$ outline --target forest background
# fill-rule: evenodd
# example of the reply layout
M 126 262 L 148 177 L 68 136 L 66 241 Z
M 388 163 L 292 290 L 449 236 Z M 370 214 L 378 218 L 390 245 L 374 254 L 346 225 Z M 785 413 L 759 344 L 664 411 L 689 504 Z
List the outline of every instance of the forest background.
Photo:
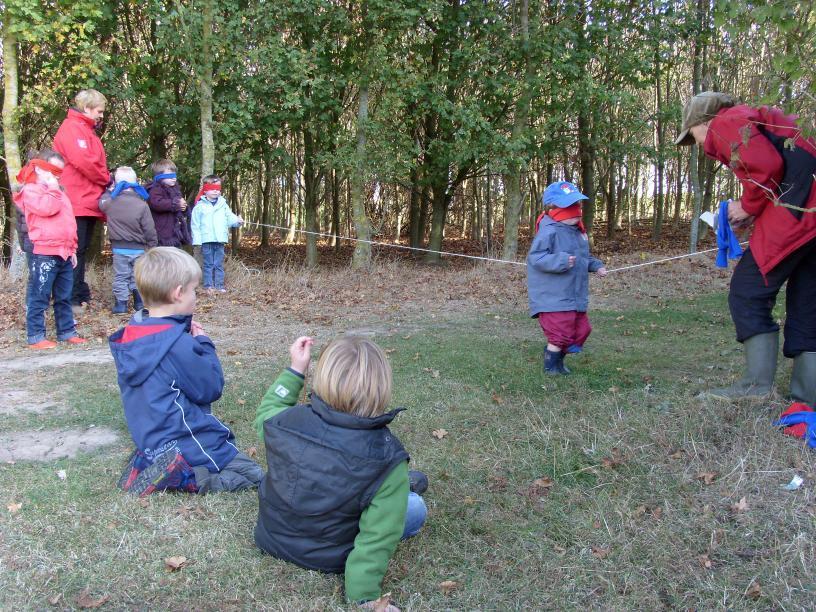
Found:
M 168 156 L 178 164 L 181 183 L 187 195 L 196 193 L 201 177 L 214 171 L 225 177 L 226 198 L 246 219 L 287 229 L 259 228 L 260 244 L 306 242 L 306 264 L 318 265 L 318 237 L 299 230 L 344 236 L 393 241 L 439 251 L 445 236 L 472 239 L 482 252 L 511 259 L 517 256 L 519 236 L 528 235 L 540 208 L 540 193 L 551 180 L 574 180 L 590 198 L 584 211 L 587 229 L 602 225 L 608 237 L 637 223 L 650 223 L 652 239 L 659 239 L 667 226 L 691 221 L 690 250 L 698 241 L 697 213 L 711 208 L 716 198 L 738 196 L 732 173 L 721 171 L 697 149 L 674 146 L 683 102 L 696 92 L 709 89 L 731 92 L 751 104 L 773 104 L 800 115 L 802 128 L 813 134 L 816 111 L 816 81 L 806 59 L 816 56 L 816 15 L 810 1 L 647 0 L 510 0 L 296 0 L 278 1 L 152 0 L 146 2 L 79 0 L 9 0 L 3 7 L 3 129 L 5 156 L 0 188 L 4 196 L 3 255 L 7 262 L 14 239 L 9 184 L 28 152 L 49 144 L 76 91 L 92 86 L 109 98 L 103 138 L 110 166 L 131 165 L 147 181 L 151 161 Z M 370 245 L 357 242 L 353 260 L 357 266 L 370 262 Z

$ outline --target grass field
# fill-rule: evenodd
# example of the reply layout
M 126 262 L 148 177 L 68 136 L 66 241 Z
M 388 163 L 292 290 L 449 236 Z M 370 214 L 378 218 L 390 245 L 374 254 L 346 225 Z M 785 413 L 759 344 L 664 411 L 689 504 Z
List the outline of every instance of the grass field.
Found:
M 696 398 L 701 387 L 735 377 L 741 363 L 722 294 L 591 313 L 595 330 L 584 354 L 569 359 L 572 377 L 551 378 L 541 375 L 542 338 L 533 320 L 507 311 L 417 319 L 407 332 L 384 328 L 374 338 L 387 350 L 395 372 L 395 404 L 407 407 L 392 427 L 411 454 L 413 466 L 430 474 L 428 524 L 417 537 L 400 545 L 383 585 L 400 607 L 411 610 L 470 609 L 811 609 L 816 595 L 814 534 L 816 464 L 812 450 L 776 432 L 769 424 L 784 402 L 715 403 Z M 0 465 L 0 609 L 103 607 L 107 609 L 345 609 L 341 580 L 306 571 L 260 554 L 251 539 L 258 505 L 255 492 L 198 497 L 163 493 L 140 502 L 113 488 L 130 452 L 112 365 L 72 366 L 31 374 L 71 409 L 30 416 L 0 414 L 0 431 L 96 425 L 118 431 L 122 442 L 70 460 Z M 262 448 L 250 427 L 259 398 L 285 363 L 286 345 L 270 347 L 271 356 L 221 353 L 228 387 L 213 411 L 231 424 L 243 449 Z M 780 488 L 798 472 L 806 484 L 793 493 Z M 177 555 L 189 560 L 179 571 L 169 571 L 164 560 Z M 778 378 L 785 392 L 790 367 L 784 365 Z

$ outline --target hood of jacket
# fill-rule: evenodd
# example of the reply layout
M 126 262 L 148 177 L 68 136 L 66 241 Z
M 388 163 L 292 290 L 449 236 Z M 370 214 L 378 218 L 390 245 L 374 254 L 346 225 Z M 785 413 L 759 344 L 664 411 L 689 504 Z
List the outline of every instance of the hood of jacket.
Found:
M 112 334 L 109 338 L 109 345 L 115 361 L 118 373 L 128 385 L 137 386 L 145 382 L 181 335 L 189 332 L 193 315 L 178 315 L 156 318 L 145 316 L 146 310 L 136 313 L 125 327 Z

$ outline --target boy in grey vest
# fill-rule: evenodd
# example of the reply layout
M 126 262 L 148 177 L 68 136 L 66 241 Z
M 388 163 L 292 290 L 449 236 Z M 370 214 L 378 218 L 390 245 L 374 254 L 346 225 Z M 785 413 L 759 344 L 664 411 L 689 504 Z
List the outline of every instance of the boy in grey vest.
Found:
M 402 409 L 385 412 L 391 396 L 392 372 L 383 350 L 363 337 L 346 336 L 335 339 L 323 349 L 316 368 L 310 403 L 295 406 L 310 362 L 312 338 L 299 337 L 290 349 L 291 364 L 270 387 L 258 408 L 255 426 L 266 447 L 268 473 L 259 486 L 259 515 L 255 533 L 256 544 L 265 552 L 308 569 L 344 574 L 347 600 L 371 608 L 382 594 L 382 581 L 398 542 L 418 533 L 428 513 L 421 494 L 427 487 L 427 478 L 420 472 L 408 472 L 408 453 L 387 426 Z

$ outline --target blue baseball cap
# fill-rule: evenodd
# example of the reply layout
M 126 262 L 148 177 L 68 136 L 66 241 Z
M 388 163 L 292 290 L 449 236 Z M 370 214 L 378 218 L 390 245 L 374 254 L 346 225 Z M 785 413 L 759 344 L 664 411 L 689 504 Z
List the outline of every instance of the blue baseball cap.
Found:
M 560 208 L 565 208 L 581 200 L 586 200 L 590 198 L 580 192 L 576 185 L 572 183 L 564 181 L 558 181 L 547 186 L 543 194 L 542 199 L 544 205 L 551 205 Z

